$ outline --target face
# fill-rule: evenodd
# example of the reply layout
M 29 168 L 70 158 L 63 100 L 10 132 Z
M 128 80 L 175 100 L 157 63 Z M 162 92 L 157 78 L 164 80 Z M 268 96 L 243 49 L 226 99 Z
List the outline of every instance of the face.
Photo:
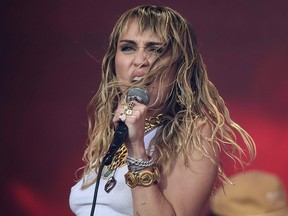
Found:
M 130 82 L 134 80 L 138 80 L 146 74 L 154 61 L 156 60 L 162 50 L 163 43 L 157 35 L 153 34 L 149 31 L 139 32 L 137 22 L 131 22 L 128 27 L 126 31 L 119 37 L 115 59 L 115 65 L 117 80 L 125 82 Z M 174 79 L 174 76 L 176 72 L 176 68 L 172 68 L 167 74 L 164 81 L 163 86 L 161 86 L 161 91 L 158 91 L 158 85 L 156 80 L 147 90 L 149 91 L 150 100 L 150 104 L 154 103 L 158 94 L 158 98 L 160 95 L 160 102 L 168 92 L 171 83 Z M 160 64 L 167 63 L 171 60 L 171 56 L 165 54 L 165 57 L 161 58 Z M 127 89 L 121 89 L 123 92 Z

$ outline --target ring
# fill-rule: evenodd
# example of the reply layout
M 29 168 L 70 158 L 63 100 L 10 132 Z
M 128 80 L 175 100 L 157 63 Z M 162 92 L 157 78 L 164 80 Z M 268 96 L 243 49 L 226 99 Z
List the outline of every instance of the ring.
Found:
M 125 113 L 121 113 L 119 116 L 119 120 L 123 122 L 125 122 L 126 118 L 126 114 Z
M 132 101 L 129 101 L 128 105 L 128 109 L 131 110 L 132 110 L 135 105 L 136 104 Z
M 133 111 L 132 109 L 125 109 L 124 113 L 127 115 L 130 115 L 128 116 L 132 115 Z

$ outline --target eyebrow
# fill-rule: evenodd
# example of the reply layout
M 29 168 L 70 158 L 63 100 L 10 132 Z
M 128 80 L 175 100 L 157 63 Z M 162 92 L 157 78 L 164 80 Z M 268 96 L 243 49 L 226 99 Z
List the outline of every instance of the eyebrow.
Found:
M 150 42 L 145 42 L 145 46 L 150 47 L 148 46 L 159 45 L 164 45 L 162 44 L 164 43 L 160 42 L 148 41 Z M 131 40 L 120 40 L 119 43 L 129 43 L 134 45 L 138 45 L 137 44 L 135 41 Z

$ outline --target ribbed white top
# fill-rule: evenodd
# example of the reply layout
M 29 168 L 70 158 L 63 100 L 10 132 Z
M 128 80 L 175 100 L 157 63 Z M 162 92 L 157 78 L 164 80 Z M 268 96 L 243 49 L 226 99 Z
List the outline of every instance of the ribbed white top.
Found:
M 128 171 L 127 165 L 116 169 L 116 172 L 114 176 L 117 182 L 114 188 L 108 193 L 103 189 L 108 179 L 101 178 L 97 198 L 97 202 L 94 215 L 101 216 L 133 216 L 133 207 L 131 189 L 126 185 L 124 176 Z M 94 192 L 95 188 L 95 184 L 84 190 L 80 190 L 83 183 L 82 178 L 78 183 L 71 188 L 69 202 L 71 210 L 78 216 L 89 216 L 91 210 L 93 199 Z M 155 129 L 150 132 L 144 136 L 145 148 L 147 149 L 150 142 L 152 138 L 156 134 L 157 129 Z M 90 177 L 96 178 L 96 174 L 92 172 Z

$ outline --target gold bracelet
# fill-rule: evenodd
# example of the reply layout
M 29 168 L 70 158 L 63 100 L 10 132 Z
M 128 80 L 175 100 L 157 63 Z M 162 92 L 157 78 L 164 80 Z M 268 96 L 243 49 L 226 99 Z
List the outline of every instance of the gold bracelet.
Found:
M 142 186 L 146 187 L 150 186 L 155 183 L 158 183 L 160 180 L 160 172 L 158 167 L 157 166 L 153 166 L 153 172 L 145 170 L 144 171 L 132 172 L 127 172 L 125 175 L 125 181 L 127 185 L 131 188 L 133 188 L 137 186 Z

